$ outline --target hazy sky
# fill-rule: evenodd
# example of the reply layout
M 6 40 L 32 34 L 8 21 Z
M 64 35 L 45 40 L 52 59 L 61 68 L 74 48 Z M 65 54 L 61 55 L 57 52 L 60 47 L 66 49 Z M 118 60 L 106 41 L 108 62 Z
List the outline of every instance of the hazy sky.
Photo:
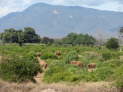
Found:
M 123 12 L 123 0 L 0 0 L 0 17 L 1 17 L 11 12 L 17 11 L 21 11 L 26 8 L 32 4 L 39 2 L 50 3 L 48 4 L 63 5 L 74 5 L 87 7 L 94 8 L 102 10 L 106 10 L 117 11 Z

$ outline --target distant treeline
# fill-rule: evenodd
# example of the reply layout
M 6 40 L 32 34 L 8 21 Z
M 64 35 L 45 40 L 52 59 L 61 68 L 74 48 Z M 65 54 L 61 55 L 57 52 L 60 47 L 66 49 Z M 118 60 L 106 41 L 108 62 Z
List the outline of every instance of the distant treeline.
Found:
M 4 30 L 4 32 L 0 33 L 0 40 L 4 43 L 19 43 L 17 44 L 22 45 L 24 43 L 37 43 L 52 44 L 61 44 L 59 45 L 64 44 L 79 45 L 94 45 L 96 43 L 96 39 L 93 37 L 87 34 L 83 34 L 71 33 L 66 36 L 66 37 L 59 39 L 55 39 L 47 37 L 44 37 L 42 38 L 37 34 L 36 33 L 35 29 L 34 29 L 30 27 L 27 27 L 22 30 L 17 30 L 13 28 Z
M 21 30 L 17 30 L 13 28 L 3 30 L 5 31 L 1 33 L 0 34 L 0 39 L 2 43 L 17 43 L 21 46 L 25 43 L 37 43 L 50 44 L 65 45 L 85 45 L 89 46 L 98 45 L 99 40 L 94 38 L 93 36 L 86 34 L 85 34 L 69 33 L 68 35 L 60 39 L 55 39 L 47 37 L 41 37 L 36 33 L 35 29 L 34 29 L 30 27 L 27 27 Z M 106 41 L 112 43 L 113 41 L 113 44 L 112 45 L 117 43 L 117 44 L 121 43 L 120 44 L 122 43 L 123 35 L 123 27 L 121 27 L 119 31 L 119 39 L 113 38 L 109 39 L 109 41 Z M 102 46 L 102 43 L 101 44 Z

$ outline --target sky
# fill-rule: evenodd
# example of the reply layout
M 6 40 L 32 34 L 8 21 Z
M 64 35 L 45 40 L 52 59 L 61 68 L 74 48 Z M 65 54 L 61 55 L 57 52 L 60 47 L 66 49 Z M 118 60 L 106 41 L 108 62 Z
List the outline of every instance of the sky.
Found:
M 17 11 L 21 11 L 25 9 L 31 5 L 36 3 L 41 2 L 55 5 L 59 5 L 72 6 L 79 6 L 91 8 L 102 10 L 115 11 L 119 12 L 123 12 L 123 0 L 0 0 L 0 17 L 7 15 L 9 13 Z

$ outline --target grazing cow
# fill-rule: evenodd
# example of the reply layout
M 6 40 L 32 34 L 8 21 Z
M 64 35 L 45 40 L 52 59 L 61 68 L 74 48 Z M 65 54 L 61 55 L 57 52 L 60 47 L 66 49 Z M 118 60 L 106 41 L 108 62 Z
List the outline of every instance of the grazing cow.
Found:
M 55 54 L 57 56 L 61 56 L 61 52 L 60 51 L 56 51 Z
M 96 68 L 96 64 L 94 63 L 90 63 L 92 64 L 88 64 L 88 69 L 95 69 Z
M 36 56 L 36 58 L 39 63 L 42 67 L 43 69 L 47 69 L 48 65 L 45 60 L 43 60 L 39 57 L 42 55 L 38 53 Z
M 96 68 L 96 64 L 94 63 L 90 63 L 92 64 L 88 64 L 88 72 L 94 72 Z
M 81 61 L 71 61 L 70 64 L 77 66 L 81 68 L 85 66 L 84 65 Z

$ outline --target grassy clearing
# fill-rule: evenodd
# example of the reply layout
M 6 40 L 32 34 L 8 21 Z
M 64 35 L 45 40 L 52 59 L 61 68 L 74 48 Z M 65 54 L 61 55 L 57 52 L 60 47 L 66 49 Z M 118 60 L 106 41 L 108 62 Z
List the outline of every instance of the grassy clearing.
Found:
M 22 47 L 20 47 L 16 45 L 10 45 L 0 46 L 0 56 L 2 56 L 3 57 L 0 65 L 0 74 L 2 74 L 2 76 L 0 76 L 0 78 L 8 81 L 9 80 L 18 79 L 18 75 L 22 73 L 24 72 L 29 73 L 29 75 L 24 74 L 25 75 L 21 76 L 22 80 L 20 81 L 25 81 L 24 79 L 32 79 L 39 71 L 39 65 L 35 58 L 35 54 L 40 52 L 43 55 L 40 57 L 48 63 L 48 69 L 44 72 L 44 76 L 43 81 L 47 83 L 62 82 L 72 82 L 76 83 L 83 82 L 90 82 L 111 81 L 115 81 L 116 79 L 117 86 L 123 87 L 122 77 L 123 73 L 122 74 L 123 64 L 123 60 L 122 55 L 123 57 L 123 52 L 119 52 L 119 50 L 111 50 L 107 49 L 104 47 L 100 49 L 101 48 L 96 47 L 76 46 L 58 46 L 50 45 L 48 46 L 36 44 L 34 45 L 29 44 L 31 45 L 26 45 Z M 9 70 L 15 70 L 15 68 L 6 66 L 6 64 L 8 64 L 13 65 L 11 64 L 13 63 L 6 63 L 4 68 L 1 66 L 3 66 L 3 62 L 21 62 L 25 63 L 21 65 L 23 72 L 21 70 L 19 67 L 16 72 L 10 72 Z M 85 64 L 83 68 L 78 67 L 74 65 L 68 63 L 74 60 L 75 61 L 80 61 Z M 96 67 L 94 71 L 92 72 L 88 72 L 88 64 L 90 64 L 92 63 L 96 64 Z M 59 56 L 55 55 L 55 51 L 56 52 L 59 51 L 61 52 L 61 56 Z M 23 68 L 27 66 L 30 68 L 27 69 Z M 6 69 L 6 73 L 4 73 L 5 69 L 3 68 L 8 69 L 8 72 Z M 32 77 L 30 78 L 30 77 L 30 73 Z M 38 68 L 36 67 L 34 66 L 38 66 Z M 34 70 L 36 71 L 32 71 L 32 69 Z M 14 74 L 14 76 L 10 76 Z M 31 63 L 31 64 L 29 63 L 30 61 Z M 34 72 L 37 71 L 36 73 Z M 15 65 L 13 64 L 15 66 L 17 65 Z

